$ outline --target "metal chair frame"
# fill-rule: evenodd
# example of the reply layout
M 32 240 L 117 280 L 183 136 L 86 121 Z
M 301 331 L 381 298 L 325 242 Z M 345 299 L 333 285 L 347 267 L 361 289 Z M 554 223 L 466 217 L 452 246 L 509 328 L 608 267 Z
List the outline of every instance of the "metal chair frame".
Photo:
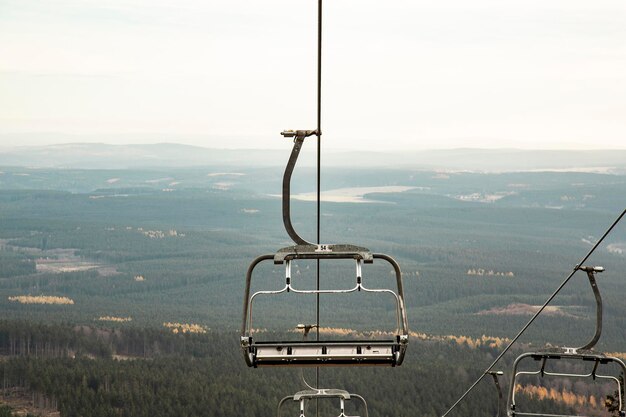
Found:
M 284 256 L 284 252 L 274 255 L 263 255 L 255 259 L 250 266 L 247 274 L 242 327 L 241 332 L 241 344 L 246 362 L 250 367 L 278 365 L 321 366 L 354 365 L 379 365 L 396 366 L 402 363 L 408 341 L 408 329 L 400 267 L 392 258 L 383 254 L 371 254 L 364 258 L 359 251 L 338 251 L 330 252 L 328 250 L 316 253 L 304 250 Z M 289 292 L 296 294 L 345 294 L 358 291 L 391 294 L 395 300 L 396 320 L 396 338 L 383 340 L 377 339 L 322 341 L 285 341 L 267 342 L 254 340 L 252 322 L 253 317 L 252 310 L 253 302 L 258 296 L 279 294 Z M 356 283 L 354 287 L 346 289 L 337 289 L 304 290 L 293 287 L 291 277 L 291 262 L 295 259 L 328 259 L 333 259 L 355 259 L 356 267 Z M 369 289 L 362 283 L 362 263 L 364 259 L 382 259 L 392 265 L 396 276 L 397 292 L 384 288 Z M 254 269 L 260 263 L 269 260 L 285 264 L 285 286 L 278 290 L 262 290 L 250 295 L 251 282 Z M 328 245 L 333 251 L 332 245 Z
M 512 382 L 509 387 L 508 396 L 508 402 L 509 406 L 508 413 L 508 417 L 519 416 L 571 417 L 580 417 L 577 415 L 561 415 L 542 413 L 531 413 L 518 411 L 515 397 L 516 393 L 515 387 L 517 386 L 520 376 L 527 375 L 534 375 L 573 378 L 587 378 L 609 380 L 615 382 L 617 388 L 619 413 L 620 416 L 626 416 L 623 400 L 621 383 L 619 379 L 612 375 L 604 375 L 596 373 L 599 365 L 607 365 L 614 362 L 619 368 L 622 375 L 626 375 L 626 366 L 622 360 L 618 358 L 605 355 L 597 352 L 566 349 L 556 349 L 552 351 L 525 353 L 517 358 L 514 364 Z M 552 372 L 544 370 L 548 359 L 559 360 L 563 359 L 572 360 L 593 361 L 594 365 L 591 372 L 584 374 L 557 372 Z M 531 358 L 537 361 L 541 361 L 541 366 L 539 370 L 533 371 L 518 371 L 519 364 L 526 358 Z
M 611 375 L 598 374 L 597 370 L 600 365 L 616 364 L 619 368 L 622 376 L 626 376 L 626 365 L 621 359 L 609 356 L 593 350 L 600 338 L 602 330 L 602 317 L 603 313 L 602 300 L 595 278 L 595 274 L 605 271 L 603 267 L 578 266 L 574 269 L 586 272 L 596 303 L 596 323 L 594 335 L 585 345 L 577 348 L 564 347 L 541 350 L 536 352 L 528 352 L 521 355 L 515 360 L 508 390 L 507 407 L 507 417 L 524 416 L 569 417 L 581 417 L 576 415 L 561 415 L 538 413 L 521 412 L 516 409 L 515 390 L 520 376 L 527 375 L 553 376 L 571 378 L 583 378 L 604 379 L 614 381 L 617 385 L 619 413 L 620 417 L 626 417 L 621 384 L 619 378 Z M 563 360 L 571 360 L 594 361 L 593 370 L 587 374 L 552 372 L 545 370 L 547 360 Z M 529 357 L 537 361 L 541 361 L 541 368 L 536 371 L 517 371 L 520 362 Z

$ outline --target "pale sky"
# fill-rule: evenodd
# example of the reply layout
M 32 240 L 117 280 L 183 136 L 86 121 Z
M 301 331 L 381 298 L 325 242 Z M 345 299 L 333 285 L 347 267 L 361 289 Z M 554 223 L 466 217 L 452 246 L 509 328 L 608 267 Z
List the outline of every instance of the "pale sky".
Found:
M 626 148 L 626 1 L 622 0 L 326 0 L 324 4 L 323 135 L 325 149 L 423 149 L 468 147 L 546 149 Z M 317 0 L 55 0 L 0 0 L 0 134 L 5 143 L 12 133 L 49 133 L 45 135 L 19 135 L 19 142 L 1 145 L 64 143 L 68 133 L 81 142 L 133 143 L 163 141 L 222 148 L 282 148 L 285 144 L 279 133 L 282 129 L 315 129 L 315 101 Z

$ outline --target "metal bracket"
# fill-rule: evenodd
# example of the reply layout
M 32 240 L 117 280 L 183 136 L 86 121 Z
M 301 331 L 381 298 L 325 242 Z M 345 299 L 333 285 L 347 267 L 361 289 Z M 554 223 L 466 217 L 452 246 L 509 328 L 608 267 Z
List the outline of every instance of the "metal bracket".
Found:
M 304 245 L 299 245 L 283 248 L 276 252 L 274 259 L 274 264 L 281 264 L 287 260 L 296 259 L 360 259 L 365 263 L 369 264 L 373 262 L 374 257 L 370 250 L 366 248 L 353 245 L 343 244 L 329 244 L 321 245 L 308 244 Z
M 295 230 L 291 221 L 290 208 L 290 188 L 291 178 L 300 152 L 305 138 L 310 136 L 317 135 L 318 137 L 322 134 L 317 130 L 286 130 L 280 133 L 281 135 L 288 138 L 294 138 L 294 145 L 288 162 L 283 175 L 282 203 L 283 221 L 286 230 L 291 239 L 298 245 L 311 245 L 313 244 L 303 239 Z
M 281 135 L 287 138 L 289 138 L 293 137 L 297 139 L 303 139 L 307 137 L 315 135 L 320 136 L 321 134 L 320 132 L 319 135 L 317 130 L 286 130 L 282 132 L 281 131 Z

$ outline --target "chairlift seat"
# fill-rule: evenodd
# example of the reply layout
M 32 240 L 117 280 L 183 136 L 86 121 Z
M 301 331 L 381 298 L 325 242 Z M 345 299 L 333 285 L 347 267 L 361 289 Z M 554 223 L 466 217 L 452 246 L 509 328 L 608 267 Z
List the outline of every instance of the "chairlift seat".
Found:
M 251 337 L 246 341 L 242 340 L 247 364 L 252 367 L 265 366 L 279 366 L 283 365 L 312 366 L 368 365 L 395 366 L 401 363 L 406 347 L 406 338 L 399 337 L 395 339 L 381 340 L 355 340 L 313 341 L 301 341 L 267 342 L 263 341 L 255 342 Z

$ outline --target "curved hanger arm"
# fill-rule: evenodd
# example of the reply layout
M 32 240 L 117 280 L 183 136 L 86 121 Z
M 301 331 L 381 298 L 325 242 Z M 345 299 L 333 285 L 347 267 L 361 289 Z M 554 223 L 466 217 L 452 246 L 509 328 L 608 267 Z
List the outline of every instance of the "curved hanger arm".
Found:
M 595 278 L 595 274 L 604 271 L 604 267 L 597 267 L 580 266 L 577 268 L 587 273 L 588 278 L 596 300 L 596 326 L 595 333 L 591 340 L 586 344 L 578 349 L 585 350 L 593 348 L 600 338 L 602 330 L 603 309 L 602 300 Z
M 283 222 L 286 230 L 291 239 L 298 245 L 311 245 L 313 244 L 303 239 L 295 230 L 291 221 L 290 206 L 290 186 L 292 174 L 294 169 L 305 138 L 314 135 L 319 135 L 318 130 L 304 130 L 290 131 L 281 131 L 281 135 L 288 137 L 294 137 L 294 145 L 288 162 L 283 175 L 282 204 Z
M 487 372 L 492 376 L 498 395 L 497 412 L 496 417 L 500 417 L 503 399 L 503 395 L 501 385 L 499 382 L 499 376 L 500 376 L 504 375 L 502 371 L 491 371 Z

